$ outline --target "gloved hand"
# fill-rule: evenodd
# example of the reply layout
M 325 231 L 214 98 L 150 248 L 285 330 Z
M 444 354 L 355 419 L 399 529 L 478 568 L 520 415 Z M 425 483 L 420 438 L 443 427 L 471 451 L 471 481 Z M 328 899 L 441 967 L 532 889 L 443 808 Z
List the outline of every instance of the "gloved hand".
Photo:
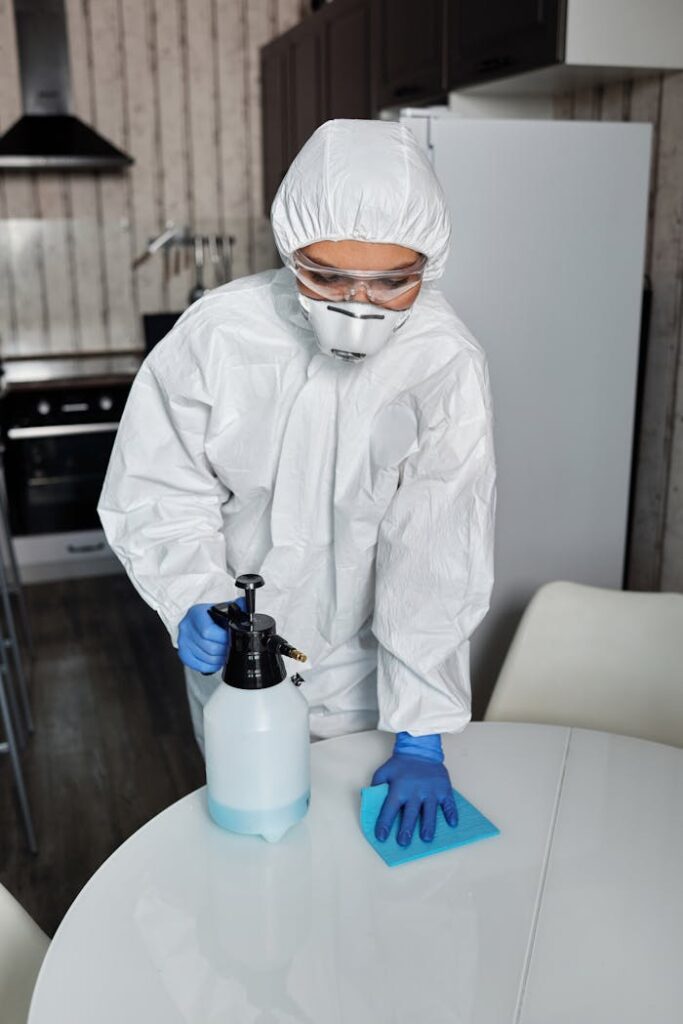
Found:
M 205 674 L 215 673 L 223 668 L 229 651 L 229 633 L 211 619 L 208 612 L 213 603 L 202 603 L 192 606 L 181 621 L 178 632 L 178 654 L 184 664 Z M 236 602 L 242 610 L 246 610 L 245 598 L 239 598 Z
M 450 777 L 445 767 L 440 735 L 415 737 L 406 732 L 397 734 L 393 756 L 374 773 L 372 785 L 389 784 L 389 791 L 377 820 L 374 833 L 379 841 L 386 841 L 399 811 L 402 815 L 397 841 L 402 847 L 410 844 L 417 821 L 421 817 L 420 836 L 424 842 L 432 842 L 435 833 L 437 810 L 440 805 L 449 826 L 456 826 L 458 819 L 457 809 L 453 798 Z

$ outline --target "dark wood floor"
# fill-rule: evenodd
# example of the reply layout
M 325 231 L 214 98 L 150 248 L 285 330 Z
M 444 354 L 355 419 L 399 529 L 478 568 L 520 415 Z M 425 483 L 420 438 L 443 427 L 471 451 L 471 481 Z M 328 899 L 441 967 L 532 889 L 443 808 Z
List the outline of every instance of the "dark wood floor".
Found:
M 22 758 L 40 848 L 37 857 L 28 853 L 14 797 L 8 758 L 0 756 L 0 880 L 20 901 L 46 932 L 52 935 L 79 890 L 114 849 L 155 814 L 204 782 L 203 764 L 192 735 L 181 664 L 159 619 L 136 594 L 125 575 L 107 577 L 29 586 L 25 591 L 38 653 L 32 670 L 31 693 L 36 729 Z

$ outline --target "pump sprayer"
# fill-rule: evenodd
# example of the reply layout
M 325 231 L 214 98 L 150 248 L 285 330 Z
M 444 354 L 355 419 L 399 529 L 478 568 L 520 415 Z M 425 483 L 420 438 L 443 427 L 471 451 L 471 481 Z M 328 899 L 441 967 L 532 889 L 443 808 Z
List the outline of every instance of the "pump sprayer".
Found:
M 246 612 L 233 602 L 213 606 L 209 611 L 213 620 L 230 633 L 229 653 L 222 675 L 225 686 L 219 686 L 204 708 L 205 747 L 209 812 L 219 826 L 235 832 L 261 835 L 270 842 L 278 841 L 307 811 L 310 791 L 310 745 L 307 701 L 287 676 L 283 656 L 303 663 L 307 657 L 276 633 L 276 622 L 271 616 L 255 611 L 255 591 L 265 584 L 261 576 L 246 573 L 236 579 L 236 586 L 245 591 Z

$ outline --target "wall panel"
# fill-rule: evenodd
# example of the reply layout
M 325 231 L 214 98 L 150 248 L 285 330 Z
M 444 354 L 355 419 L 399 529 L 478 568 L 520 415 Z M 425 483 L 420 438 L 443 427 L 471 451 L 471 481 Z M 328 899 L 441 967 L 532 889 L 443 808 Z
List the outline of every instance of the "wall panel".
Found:
M 683 590 L 683 370 L 681 366 L 683 319 L 683 73 L 668 73 L 583 91 L 557 99 L 555 110 L 556 117 L 649 122 L 654 127 L 646 263 L 646 269 L 654 291 L 645 371 L 641 429 L 637 442 L 634 502 L 628 587 L 641 590 Z

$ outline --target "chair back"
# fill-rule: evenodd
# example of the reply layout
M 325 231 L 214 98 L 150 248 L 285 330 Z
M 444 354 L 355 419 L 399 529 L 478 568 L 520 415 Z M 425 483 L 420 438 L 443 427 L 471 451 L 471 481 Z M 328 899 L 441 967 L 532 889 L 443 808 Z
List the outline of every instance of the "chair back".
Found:
M 554 582 L 539 588 L 526 609 L 500 673 L 486 713 L 485 720 L 531 722 L 583 727 L 617 733 L 683 747 L 683 595 L 616 591 L 566 582 Z
M 6 888 L 0 885 L 0 1019 L 3 1024 L 26 1024 L 30 1003 L 38 973 L 49 944 L 47 937 Z

